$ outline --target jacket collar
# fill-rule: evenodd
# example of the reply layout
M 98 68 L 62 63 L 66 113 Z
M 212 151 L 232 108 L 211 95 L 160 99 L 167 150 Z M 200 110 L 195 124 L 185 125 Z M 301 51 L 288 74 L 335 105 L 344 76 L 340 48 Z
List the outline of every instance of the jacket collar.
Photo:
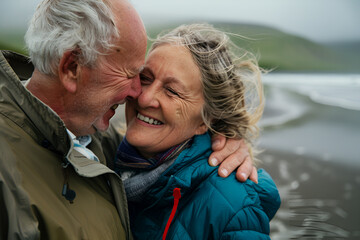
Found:
M 145 202 L 150 202 L 151 206 L 150 207 L 159 203 L 167 205 L 168 203 L 173 201 L 173 188 L 181 188 L 181 195 L 185 195 L 210 175 L 213 171 L 217 171 L 217 168 L 212 167 L 206 162 L 211 153 L 211 137 L 207 132 L 205 134 L 195 136 L 191 147 L 184 150 L 181 153 L 172 165 L 163 173 L 159 179 L 149 191 L 144 199 Z
M 30 135 L 36 142 L 45 147 L 50 148 L 60 153 L 65 156 L 70 148 L 70 141 L 64 123 L 56 113 L 49 107 L 43 103 L 30 92 L 26 89 L 20 79 L 28 79 L 31 77 L 34 67 L 27 57 L 7 51 L 0 51 L 0 88 L 1 94 L 0 102 L 6 103 L 6 106 L 0 108 L 0 114 L 3 114 L 14 122 Z

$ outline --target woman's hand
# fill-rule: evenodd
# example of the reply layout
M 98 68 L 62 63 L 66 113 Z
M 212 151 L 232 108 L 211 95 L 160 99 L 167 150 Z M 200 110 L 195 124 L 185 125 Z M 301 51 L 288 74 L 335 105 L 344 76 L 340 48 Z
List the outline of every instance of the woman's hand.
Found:
M 221 163 L 218 170 L 218 174 L 222 177 L 227 177 L 232 172 L 236 170 L 236 177 L 239 181 L 243 182 L 247 180 L 248 178 L 254 182 L 258 183 L 257 169 L 253 165 L 252 159 L 251 159 L 247 145 L 243 139 L 228 139 L 220 135 L 213 135 L 212 140 L 212 146 L 213 152 L 209 158 L 209 164 L 212 166 L 216 166 Z

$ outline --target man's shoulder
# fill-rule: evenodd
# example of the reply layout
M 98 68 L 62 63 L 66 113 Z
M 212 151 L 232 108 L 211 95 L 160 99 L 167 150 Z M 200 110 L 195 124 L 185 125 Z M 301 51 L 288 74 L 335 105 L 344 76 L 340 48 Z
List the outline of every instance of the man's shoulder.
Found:
M 15 125 L 16 127 L 16 123 L 15 123 L 4 115 L 0 114 L 0 138 L 2 142 L 5 141 L 10 141 L 18 139 L 20 139 L 20 132 L 16 130 Z
M 24 55 L 14 52 L 7 50 L 1 50 L 1 54 L 0 57 L 2 60 L 6 60 L 9 65 L 10 65 L 12 69 L 16 74 L 19 78 L 21 80 L 25 80 L 30 78 L 34 70 L 34 67 L 32 63 L 28 57 Z

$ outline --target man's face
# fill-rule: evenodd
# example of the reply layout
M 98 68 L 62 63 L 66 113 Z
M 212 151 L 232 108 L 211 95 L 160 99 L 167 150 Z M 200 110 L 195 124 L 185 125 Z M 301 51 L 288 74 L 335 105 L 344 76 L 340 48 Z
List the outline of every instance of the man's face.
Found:
M 109 127 L 109 120 L 115 114 L 115 110 L 118 104 L 124 104 L 127 98 L 137 98 L 141 92 L 141 88 L 139 76 L 139 72 L 144 63 L 146 48 L 146 38 L 136 44 L 132 42 L 121 43 L 122 49 L 118 49 L 109 55 L 103 55 L 98 58 L 96 66 L 93 68 L 82 67 L 78 92 L 76 99 L 75 108 L 77 111 L 76 115 L 79 119 L 77 129 L 81 129 L 81 132 L 76 135 L 83 135 L 93 133 L 97 130 L 104 131 Z
M 67 122 L 67 127 L 77 136 L 79 136 L 93 133 L 97 130 L 104 131 L 109 127 L 109 120 L 115 114 L 115 110 L 118 104 L 124 104 L 127 98 L 137 98 L 141 92 L 139 73 L 144 63 L 145 59 L 147 40 L 145 28 L 140 18 L 135 10 L 128 1 L 112 1 L 112 8 L 115 18 L 115 24 L 118 28 L 120 35 L 119 39 L 115 41 L 112 51 L 108 54 L 98 56 L 95 66 L 91 67 L 87 67 L 81 66 L 77 78 L 77 87 L 75 95 L 72 98 L 73 102 L 69 103 L 66 110 L 69 117 Z

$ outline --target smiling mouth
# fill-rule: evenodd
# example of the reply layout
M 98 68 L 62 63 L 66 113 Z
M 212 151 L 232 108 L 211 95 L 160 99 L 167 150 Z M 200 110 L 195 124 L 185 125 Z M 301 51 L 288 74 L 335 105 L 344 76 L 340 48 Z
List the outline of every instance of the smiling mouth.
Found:
M 154 125 L 161 125 L 164 124 L 160 121 L 156 120 L 152 118 L 147 117 L 139 113 L 137 113 L 137 119 L 138 119 L 149 124 Z

